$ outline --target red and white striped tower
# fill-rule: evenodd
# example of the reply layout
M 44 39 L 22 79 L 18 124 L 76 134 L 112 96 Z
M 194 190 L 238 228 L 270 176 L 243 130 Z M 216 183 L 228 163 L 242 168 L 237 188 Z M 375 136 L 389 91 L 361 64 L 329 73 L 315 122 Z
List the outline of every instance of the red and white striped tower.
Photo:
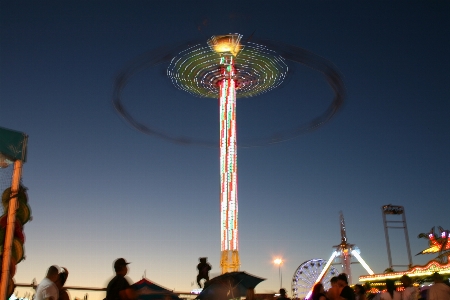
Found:
M 237 34 L 231 34 L 222 36 L 214 36 L 208 42 L 212 49 L 220 55 L 220 66 L 221 78 L 219 84 L 220 130 L 220 171 L 221 187 L 220 198 L 221 220 L 221 263 L 222 273 L 238 271 L 240 266 L 240 262 L 238 250 L 238 208 L 237 185 L 237 149 L 236 126 L 236 88 L 234 59 L 240 49 L 239 43 L 241 36 Z

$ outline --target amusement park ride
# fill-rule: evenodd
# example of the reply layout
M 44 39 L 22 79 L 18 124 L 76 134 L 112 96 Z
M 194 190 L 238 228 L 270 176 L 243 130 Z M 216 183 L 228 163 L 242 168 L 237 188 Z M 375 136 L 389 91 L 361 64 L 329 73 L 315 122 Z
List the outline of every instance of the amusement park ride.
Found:
M 294 274 L 292 286 L 293 297 L 301 299 L 309 298 L 313 287 L 316 283 L 321 282 L 323 283 L 325 288 L 327 289 L 331 286 L 329 282 L 332 276 L 337 276 L 339 273 L 332 265 L 336 262 L 341 265 L 343 273 L 346 273 L 348 277 L 349 283 L 351 283 L 351 264 L 359 262 L 370 275 L 375 274 L 359 254 L 359 249 L 353 244 L 348 244 L 347 239 L 346 230 L 344 217 L 342 212 L 340 212 L 340 221 L 341 243 L 338 245 L 333 246 L 334 250 L 327 262 L 321 259 L 313 259 L 301 264 Z M 356 258 L 357 262 L 352 262 L 352 257 Z
M 395 280 L 399 280 L 402 275 L 407 275 L 417 282 L 421 282 L 430 281 L 431 275 L 436 272 L 445 277 L 450 277 L 450 244 L 449 239 L 450 231 L 439 227 L 440 234 L 435 234 L 435 227 L 432 228 L 429 233 L 422 233 L 418 235 L 418 238 L 425 238 L 429 240 L 429 247 L 415 255 L 431 254 L 438 253 L 438 256 L 431 260 L 425 265 L 421 266 L 419 265 L 413 266 L 410 251 L 409 242 L 403 206 L 385 205 L 382 208 L 386 237 L 386 243 L 388 251 L 388 255 L 390 268 L 381 274 L 372 274 L 359 277 L 359 281 L 369 283 L 374 287 L 378 285 L 384 286 L 384 282 L 388 279 Z M 405 232 L 405 237 L 409 261 L 408 269 L 403 271 L 396 271 L 394 270 L 390 253 L 390 248 L 387 230 L 389 221 L 386 220 L 386 215 L 402 216 L 402 221 L 390 221 L 392 222 L 401 223 L 403 226 L 393 228 L 403 228 Z
M 220 264 L 223 273 L 239 271 L 240 263 L 238 248 L 238 208 L 237 185 L 237 149 L 236 126 L 236 107 L 237 89 L 243 94 L 249 96 L 256 92 L 263 92 L 268 89 L 272 89 L 281 83 L 287 71 L 287 66 L 281 57 L 268 53 L 266 49 L 253 47 L 248 44 L 245 48 L 241 43 L 242 34 L 227 34 L 229 35 L 214 36 L 207 42 L 209 49 L 205 47 L 194 47 L 182 52 L 173 58 L 168 69 L 168 73 L 176 87 L 197 95 L 204 95 L 219 96 L 220 130 L 220 169 L 221 249 L 221 259 Z M 262 73 L 274 75 L 270 78 L 266 77 L 267 81 L 265 85 L 257 85 L 251 75 L 253 70 L 244 68 L 256 58 L 262 62 Z
M 399 280 L 401 276 L 407 275 L 417 282 L 429 281 L 433 272 L 437 272 L 445 277 L 450 277 L 450 230 L 445 230 L 441 227 L 438 227 L 441 233 L 437 234 L 434 227 L 427 233 L 420 233 L 417 238 L 425 238 L 429 240 L 429 247 L 415 255 L 420 255 L 434 253 L 438 253 L 437 258 L 430 260 L 425 266 L 413 266 L 410 251 L 408 234 L 405 214 L 403 206 L 389 205 L 385 205 L 381 207 L 382 210 L 389 264 L 390 267 L 382 274 L 375 274 L 360 256 L 358 248 L 354 245 L 347 242 L 345 222 L 342 212 L 340 214 L 341 244 L 335 246 L 332 254 L 328 261 L 321 259 L 314 259 L 307 261 L 300 265 L 294 274 L 292 285 L 293 298 L 308 299 L 311 294 L 313 286 L 320 281 L 326 289 L 330 287 L 330 280 L 332 276 L 337 276 L 339 272 L 333 267 L 337 259 L 338 260 L 343 272 L 347 274 L 349 279 L 349 283 L 352 283 L 351 276 L 351 258 L 354 257 L 365 269 L 369 275 L 359 276 L 359 282 L 370 283 L 373 288 L 384 287 L 386 279 Z M 393 267 L 404 267 L 404 265 L 393 265 L 388 232 L 388 228 L 404 229 L 407 252 L 409 260 L 408 270 L 403 271 L 394 271 Z M 401 216 L 402 221 L 393 220 L 393 217 Z M 391 219 L 387 219 L 386 215 L 390 215 Z
M 285 132 L 279 132 L 266 138 L 252 139 L 250 143 L 240 143 L 246 146 L 258 146 L 275 143 L 291 139 L 303 133 L 312 131 L 326 123 L 332 118 L 343 104 L 345 93 L 343 81 L 332 63 L 302 48 L 267 40 L 258 40 L 252 37 L 252 42 L 242 40 L 240 33 L 212 36 L 205 45 L 203 41 L 185 43 L 172 47 L 169 52 L 163 53 L 157 49 L 139 57 L 122 70 L 116 80 L 113 99 L 113 103 L 118 113 L 131 125 L 141 132 L 181 144 L 198 145 L 212 147 L 217 147 L 217 142 L 211 143 L 195 138 L 169 134 L 147 126 L 133 118 L 122 102 L 122 93 L 131 77 L 136 73 L 168 61 L 167 74 L 175 87 L 198 97 L 219 99 L 220 129 L 220 187 L 221 264 L 222 273 L 238 271 L 240 267 L 238 232 L 237 159 L 236 114 L 236 99 L 256 96 L 274 89 L 282 84 L 288 73 L 288 64 L 301 64 L 321 73 L 334 93 L 332 102 L 321 115 L 315 117 L 310 121 Z

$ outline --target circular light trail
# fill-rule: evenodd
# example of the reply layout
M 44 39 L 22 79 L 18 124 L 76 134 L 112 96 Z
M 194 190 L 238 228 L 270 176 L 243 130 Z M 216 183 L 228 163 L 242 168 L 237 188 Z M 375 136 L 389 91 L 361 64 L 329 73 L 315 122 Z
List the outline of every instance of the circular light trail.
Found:
M 280 85 L 286 76 L 288 68 L 283 57 L 264 46 L 253 43 L 241 44 L 242 48 L 239 52 L 234 61 L 235 71 L 233 78 L 236 84 L 237 98 L 250 97 L 258 95 L 273 89 Z M 210 47 L 198 44 L 180 53 L 172 59 L 167 71 L 167 73 L 176 87 L 192 94 L 196 96 L 212 98 L 216 99 L 219 91 L 219 83 L 224 79 L 218 64 L 220 57 L 218 53 L 212 51 Z
M 252 42 L 243 42 L 243 47 L 241 51 L 236 57 L 236 98 L 251 97 L 269 91 L 281 85 L 287 74 L 287 62 L 303 65 L 321 73 L 333 92 L 333 98 L 324 112 L 308 121 L 300 123 L 287 130 L 277 132 L 265 137 L 239 141 L 239 147 L 253 147 L 276 143 L 292 139 L 302 134 L 315 130 L 330 120 L 343 105 L 345 96 L 345 87 L 339 72 L 331 62 L 307 50 L 284 43 L 267 40 L 257 40 L 253 39 Z M 128 111 L 122 101 L 122 93 L 131 78 L 138 73 L 164 63 L 170 64 L 166 72 L 175 86 L 180 89 L 200 97 L 217 97 L 218 89 L 218 83 L 221 79 L 220 70 L 217 61 L 218 55 L 205 43 L 194 41 L 170 47 L 161 47 L 148 52 L 136 58 L 121 70 L 115 80 L 113 94 L 113 104 L 117 112 L 133 127 L 143 133 L 177 143 L 188 145 L 197 145 L 218 148 L 217 142 L 204 140 L 200 137 L 182 136 L 161 131 L 151 127 L 140 120 L 135 119 Z M 297 96 L 300 102 L 301 97 Z
M 222 273 L 239 271 L 240 263 L 238 241 L 237 152 L 236 123 L 236 98 L 241 97 L 252 97 L 268 91 L 275 88 L 281 84 L 286 76 L 288 68 L 285 59 L 301 63 L 320 71 L 326 76 L 329 84 L 335 93 L 334 100 L 325 113 L 304 126 L 296 129 L 295 134 L 300 134 L 301 129 L 311 130 L 316 128 L 331 118 L 343 102 L 343 86 L 340 78 L 330 64 L 303 49 L 277 43 L 276 45 L 269 41 L 262 43 L 242 43 L 240 34 L 212 36 L 207 45 L 197 44 L 182 50 L 176 55 L 162 55 L 164 51 L 157 52 L 144 58 L 143 62 L 134 62 L 117 77 L 114 94 L 114 103 L 117 110 L 124 117 L 135 127 L 141 131 L 162 137 L 177 142 L 182 141 L 199 142 L 194 140 L 176 138 L 149 128 L 134 120 L 121 103 L 120 96 L 128 80 L 135 72 L 165 61 L 171 58 L 167 73 L 176 87 L 199 97 L 219 98 L 220 132 L 220 177 L 221 189 L 220 196 L 221 218 L 221 263 Z M 275 137 L 270 138 L 270 143 L 282 141 L 293 136 L 279 134 Z M 280 286 L 282 281 L 280 268 Z

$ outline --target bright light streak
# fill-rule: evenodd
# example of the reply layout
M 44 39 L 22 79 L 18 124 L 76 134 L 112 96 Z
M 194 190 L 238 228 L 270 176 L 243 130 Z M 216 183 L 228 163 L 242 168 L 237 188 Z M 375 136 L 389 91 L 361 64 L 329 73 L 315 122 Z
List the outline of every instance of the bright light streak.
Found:
M 307 295 L 306 298 L 307 300 L 311 296 L 314 285 L 321 281 L 324 275 L 328 270 L 332 262 L 337 255 L 338 253 L 335 251 L 334 251 L 324 267 L 313 285 Z
M 305 299 L 309 299 L 312 293 L 312 290 L 310 290 L 306 296 Z
M 371 269 L 358 253 L 354 250 L 351 251 L 351 252 L 354 257 L 356 257 L 356 258 L 362 265 L 370 275 L 374 275 L 374 273 Z
M 332 262 L 337 255 L 338 253 L 335 251 L 334 251 L 331 256 L 327 262 L 327 263 L 323 269 L 322 270 L 315 282 L 315 284 L 321 281 L 324 275 L 328 270 Z
M 282 263 L 282 259 L 280 258 L 276 258 L 274 261 L 275 264 L 280 265 Z

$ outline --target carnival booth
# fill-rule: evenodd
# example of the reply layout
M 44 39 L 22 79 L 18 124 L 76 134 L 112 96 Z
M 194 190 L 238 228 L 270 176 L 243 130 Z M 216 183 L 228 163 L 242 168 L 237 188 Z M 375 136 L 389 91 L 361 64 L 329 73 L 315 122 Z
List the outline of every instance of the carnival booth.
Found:
M 423 238 L 427 239 L 429 243 L 429 247 L 418 253 L 417 255 L 430 254 L 439 254 L 435 258 L 431 260 L 426 264 L 422 266 L 418 265 L 412 266 L 407 270 L 397 272 L 390 268 L 381 274 L 376 274 L 358 277 L 360 282 L 369 283 L 371 287 L 378 289 L 383 289 L 385 284 L 386 280 L 391 279 L 389 280 L 399 281 L 402 276 L 405 275 L 409 276 L 417 285 L 427 282 L 432 282 L 432 277 L 434 273 L 438 273 L 445 279 L 450 278 L 450 243 L 449 239 L 450 231 L 438 226 L 440 233 L 436 233 L 434 226 L 429 233 L 422 233 L 418 235 L 418 238 Z
M 133 284 L 132 287 L 136 292 L 139 300 L 182 300 L 174 292 L 152 282 L 145 278 L 144 278 L 139 281 Z

